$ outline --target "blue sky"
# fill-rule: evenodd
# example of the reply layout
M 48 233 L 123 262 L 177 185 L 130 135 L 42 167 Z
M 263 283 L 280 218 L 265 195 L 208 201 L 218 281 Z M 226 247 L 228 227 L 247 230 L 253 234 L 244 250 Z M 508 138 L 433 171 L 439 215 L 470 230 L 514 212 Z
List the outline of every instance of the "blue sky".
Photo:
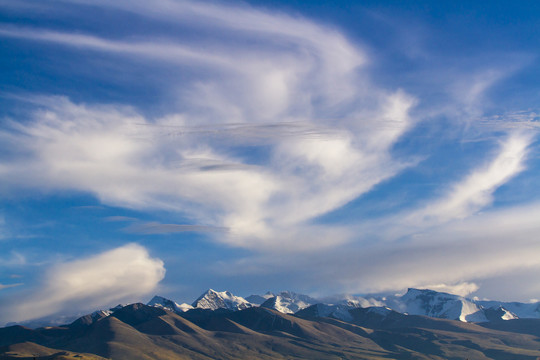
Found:
M 1 322 L 23 320 L 64 311 L 85 311 L 125 302 L 147 300 L 155 293 L 188 303 L 209 287 L 242 295 L 287 289 L 312 294 L 398 292 L 408 287 L 429 287 L 470 296 L 525 301 L 539 297 L 540 211 L 538 130 L 540 90 L 538 2 L 400 1 L 258 1 L 244 2 L 154 1 L 6 1 L 0 1 L 0 288 Z

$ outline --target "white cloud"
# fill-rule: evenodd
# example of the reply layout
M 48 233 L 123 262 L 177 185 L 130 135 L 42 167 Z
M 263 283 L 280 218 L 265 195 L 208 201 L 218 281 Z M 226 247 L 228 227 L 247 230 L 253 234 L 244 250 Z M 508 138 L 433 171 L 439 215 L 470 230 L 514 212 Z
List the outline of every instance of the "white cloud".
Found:
M 390 158 L 389 148 L 398 137 L 395 133 L 397 127 L 401 133 L 407 126 L 406 113 L 412 101 L 402 94 L 390 96 L 388 100 L 392 104 L 400 103 L 399 114 L 381 114 L 382 122 L 393 116 L 400 125 L 371 129 L 367 125 L 365 131 L 380 139 L 375 145 L 357 139 L 345 124 L 332 131 L 313 125 L 298 124 L 294 127 L 284 124 L 269 128 L 268 123 L 260 123 L 271 146 L 268 160 L 260 159 L 258 164 L 251 164 L 241 157 L 229 155 L 213 147 L 233 147 L 244 142 L 251 143 L 256 127 L 215 127 L 209 126 L 203 129 L 182 124 L 172 126 L 170 117 L 153 123 L 129 109 L 110 106 L 93 107 L 74 104 L 64 98 L 49 98 L 39 100 L 47 107 L 35 113 L 33 122 L 13 125 L 14 132 L 2 135 L 28 155 L 24 161 L 18 160 L 5 167 L 10 174 L 11 187 L 37 187 L 45 189 L 72 189 L 94 193 L 106 204 L 142 209 L 159 208 L 181 212 L 209 226 L 228 228 L 233 236 L 221 238 L 237 245 L 252 247 L 280 245 L 273 240 L 280 235 L 272 229 L 288 231 L 305 221 L 341 206 L 369 190 L 379 182 L 393 175 L 404 166 Z M 170 130 L 172 135 L 155 137 L 154 129 L 160 132 Z M 31 174 L 41 173 L 39 183 Z M 310 240 L 306 240 L 308 248 L 314 246 Z
M 514 132 L 501 144 L 499 154 L 485 166 L 477 168 L 461 181 L 451 187 L 448 195 L 405 217 L 408 223 L 428 222 L 443 222 L 455 219 L 462 219 L 475 213 L 491 203 L 493 199 L 493 193 L 502 185 L 525 169 L 524 163 L 528 152 L 528 147 L 534 139 L 532 133 Z
M 127 301 L 138 301 L 141 296 L 153 291 L 159 282 L 164 278 L 165 270 L 162 260 L 151 258 L 146 249 L 136 244 L 129 244 L 91 257 L 58 264 L 48 270 L 41 288 L 28 295 L 25 299 L 9 304 L 10 311 L 5 313 L 4 317 L 11 317 L 6 321 L 21 321 L 46 316 L 60 311 L 89 310 L 99 307 Z
M 534 295 L 533 289 L 540 289 L 540 283 L 534 277 L 540 267 L 540 244 L 537 240 L 540 229 L 540 203 L 530 205 L 489 211 L 465 219 L 452 221 L 425 229 L 421 233 L 403 237 L 398 241 L 389 242 L 364 239 L 359 243 L 347 244 L 320 252 L 306 253 L 301 257 L 282 254 L 278 257 L 264 255 L 242 259 L 226 269 L 228 276 L 273 276 L 278 278 L 290 273 L 299 274 L 301 281 L 298 285 L 324 283 L 336 292 L 363 293 L 393 291 L 409 287 L 423 287 L 438 286 L 440 290 L 444 290 L 459 294 L 477 291 L 480 297 L 497 297 L 512 300 L 526 300 Z M 255 275 L 243 275 L 247 269 Z M 362 230 L 358 230 L 359 238 L 363 236 Z
M 121 38 L 109 39 L 87 34 L 3 27 L 0 35 L 61 44 L 76 51 L 82 48 L 111 54 L 129 62 L 133 55 L 164 62 L 191 75 L 177 90 L 179 108 L 160 118 L 148 118 L 127 107 L 76 104 L 61 96 L 29 99 L 39 110 L 33 113 L 31 121 L 16 125 L 0 134 L 19 149 L 22 156 L 0 168 L 0 174 L 10 174 L 5 191 L 18 187 L 36 187 L 49 190 L 67 189 L 90 192 L 106 204 L 142 209 L 165 209 L 180 212 L 198 224 L 229 229 L 228 235 L 215 238 L 235 245 L 253 248 L 302 250 L 331 246 L 346 241 L 346 232 L 336 228 L 335 235 L 326 241 L 319 235 L 321 228 L 309 227 L 308 222 L 355 199 L 406 167 L 391 157 L 391 148 L 414 123 L 408 114 L 416 100 L 403 91 L 386 91 L 372 84 L 361 71 L 367 60 L 364 51 L 333 29 L 301 18 L 261 11 L 246 7 L 231 8 L 218 5 L 165 1 L 148 11 L 145 2 L 110 4 L 146 17 L 160 13 L 167 18 L 182 22 L 196 30 L 203 24 L 217 29 L 226 46 L 211 37 L 198 36 L 196 43 L 186 38 Z M 240 146 L 256 146 L 265 145 L 263 154 L 257 157 L 235 150 Z M 39 183 L 32 174 L 40 173 Z
M 23 283 L 7 284 L 1 284 L 0 282 L 0 290 L 2 290 L 8 288 L 16 287 L 22 285 L 23 285 Z
M 467 296 L 477 291 L 480 288 L 477 284 L 469 282 L 461 282 L 463 283 L 451 284 L 452 285 L 446 284 L 431 284 L 420 286 L 420 288 L 430 289 L 432 290 L 439 291 L 462 296 Z
M 369 279 L 364 279 L 364 286 L 391 289 L 403 286 L 418 286 L 441 283 L 450 284 L 467 280 L 482 284 L 480 280 L 495 277 L 521 269 L 530 269 L 540 266 L 540 261 L 536 255 L 540 249 L 535 235 L 540 229 L 537 219 L 540 214 L 540 207 L 536 204 L 489 211 L 463 219 L 451 221 L 428 228 L 417 229 L 417 232 L 404 238 L 399 242 L 375 245 L 369 249 L 365 249 L 362 258 L 366 257 L 365 269 L 369 269 L 371 275 Z M 513 280 L 519 284 L 519 276 Z M 379 260 L 374 263 L 371 258 Z M 487 288 L 482 291 L 493 291 Z

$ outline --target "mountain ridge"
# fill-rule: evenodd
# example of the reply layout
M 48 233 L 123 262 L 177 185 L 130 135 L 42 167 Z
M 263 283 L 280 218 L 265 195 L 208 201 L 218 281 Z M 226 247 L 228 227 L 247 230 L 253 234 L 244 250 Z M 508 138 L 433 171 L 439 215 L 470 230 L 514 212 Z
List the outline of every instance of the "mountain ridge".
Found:
M 170 299 L 157 295 L 145 304 L 155 307 L 181 313 L 196 309 L 216 310 L 221 309 L 236 311 L 259 306 L 276 310 L 288 314 L 294 314 L 304 310 L 314 305 L 318 307 L 316 313 L 321 317 L 331 317 L 345 321 L 351 318 L 349 312 L 355 308 L 386 307 L 401 313 L 411 315 L 420 315 L 476 323 L 527 318 L 540 319 L 540 302 L 532 303 L 508 302 L 489 300 L 476 300 L 453 294 L 427 289 L 409 288 L 405 294 L 399 295 L 373 297 L 366 297 L 347 295 L 336 296 L 319 299 L 290 291 L 282 291 L 278 293 L 267 292 L 263 295 L 251 295 L 246 298 L 234 295 L 231 291 L 217 291 L 210 289 L 201 294 L 191 305 L 184 303 L 180 304 Z M 58 326 L 71 323 L 84 317 L 80 315 L 76 316 L 67 316 L 63 315 L 58 318 L 50 317 L 19 323 L 27 327 L 34 328 L 48 326 Z M 98 310 L 91 314 L 86 315 L 86 322 L 91 321 L 88 317 L 108 315 L 121 305 L 107 310 Z M 253 299 L 253 303 L 248 300 Z

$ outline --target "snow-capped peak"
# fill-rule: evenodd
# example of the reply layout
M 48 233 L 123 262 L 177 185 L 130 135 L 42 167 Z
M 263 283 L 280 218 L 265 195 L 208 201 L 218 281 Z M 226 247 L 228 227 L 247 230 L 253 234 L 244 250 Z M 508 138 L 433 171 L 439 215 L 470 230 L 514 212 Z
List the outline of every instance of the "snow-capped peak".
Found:
M 528 303 L 512 302 L 490 301 L 485 301 L 479 300 L 475 302 L 487 309 L 497 309 L 502 308 L 504 315 L 502 315 L 502 319 L 505 320 L 515 318 L 540 318 L 540 302 Z
M 113 311 L 109 310 L 98 310 L 93 312 L 89 315 L 93 318 L 91 319 L 98 319 L 109 316 L 109 315 L 113 313 Z
M 483 322 L 487 320 L 481 306 L 472 301 L 461 296 L 425 289 L 419 289 L 409 288 L 407 293 L 401 296 L 388 297 L 385 302 L 387 306 L 397 311 L 413 315 L 420 315 L 457 320 L 465 322 Z
M 292 314 L 296 311 L 292 310 L 297 308 L 289 301 L 288 301 L 279 295 L 278 295 L 266 300 L 263 304 L 259 305 L 264 308 L 271 308 L 283 313 Z M 292 307 L 293 309 L 290 308 Z
M 241 310 L 254 306 L 245 299 L 241 297 L 234 295 L 228 291 L 218 292 L 212 289 L 210 289 L 204 293 L 191 305 L 196 308 L 215 310 L 220 309 L 237 310 Z
M 183 303 L 184 304 L 179 304 L 169 299 L 159 296 L 155 295 L 146 305 L 151 306 L 161 308 L 172 311 L 177 312 L 184 312 L 193 308 L 191 305 Z
M 501 317 L 501 319 L 506 320 L 510 320 L 517 319 L 518 317 L 510 311 L 509 311 L 501 306 L 500 309 L 502 310 L 503 314 Z
M 317 303 L 317 300 L 306 295 L 296 293 L 288 291 L 282 291 L 277 295 L 268 299 L 264 303 L 259 306 L 263 307 L 270 308 L 274 309 L 283 313 L 287 313 L 291 314 L 296 312 L 316 303 Z

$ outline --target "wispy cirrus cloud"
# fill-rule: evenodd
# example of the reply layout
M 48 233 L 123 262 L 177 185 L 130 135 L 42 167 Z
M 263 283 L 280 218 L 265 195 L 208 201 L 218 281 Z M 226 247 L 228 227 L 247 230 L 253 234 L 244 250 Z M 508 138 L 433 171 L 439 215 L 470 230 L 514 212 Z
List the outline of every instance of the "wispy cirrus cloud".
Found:
M 28 262 L 27 261 L 26 257 L 24 255 L 17 251 L 13 250 L 8 254 L 3 254 L 3 255 L 0 259 L 0 265 L 5 266 L 15 266 L 24 265 Z
M 23 283 L 6 284 L 1 284 L 0 282 L 0 291 L 4 289 L 15 287 L 23 285 Z
M 6 37 L 20 38 L 32 41 L 39 41 L 50 42 L 78 48 L 85 48 L 97 51 L 127 55 L 137 55 L 170 62 L 178 63 L 201 62 L 210 65 L 233 66 L 232 62 L 224 57 L 214 56 L 207 52 L 200 53 L 181 44 L 166 42 L 162 44 L 142 41 L 136 42 L 126 42 L 110 40 L 90 35 L 74 34 L 38 29 L 14 27 L 5 27 L 0 29 L 0 35 Z
M 510 134 L 506 139 L 502 141 L 497 155 L 485 165 L 475 169 L 462 180 L 451 187 L 446 195 L 423 208 L 408 215 L 405 220 L 409 222 L 427 221 L 444 222 L 454 219 L 463 219 L 482 209 L 493 201 L 493 194 L 500 186 L 505 184 L 513 177 L 525 170 L 525 162 L 528 152 L 527 148 L 534 139 L 534 133 L 518 131 Z

